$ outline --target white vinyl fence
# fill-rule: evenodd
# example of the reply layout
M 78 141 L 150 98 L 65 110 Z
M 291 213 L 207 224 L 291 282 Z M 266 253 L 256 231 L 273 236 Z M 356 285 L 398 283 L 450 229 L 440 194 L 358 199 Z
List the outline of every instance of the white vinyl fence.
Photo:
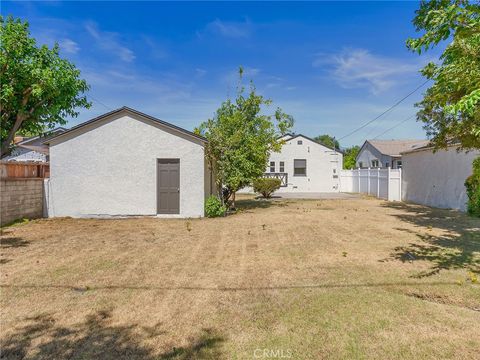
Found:
M 378 169 L 367 169 L 345 170 L 340 171 L 340 191 L 342 192 L 365 193 L 373 196 L 391 201 L 401 201 L 402 188 L 402 174 L 401 169 L 393 169 L 389 168 L 385 169 Z

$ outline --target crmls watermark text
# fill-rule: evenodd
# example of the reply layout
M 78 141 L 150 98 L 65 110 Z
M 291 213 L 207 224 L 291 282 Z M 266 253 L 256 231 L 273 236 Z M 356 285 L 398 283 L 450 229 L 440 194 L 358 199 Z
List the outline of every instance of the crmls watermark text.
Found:
M 270 349 L 264 348 L 266 349 L 255 349 L 253 354 L 255 359 L 287 359 L 292 358 L 293 353 L 291 349 Z

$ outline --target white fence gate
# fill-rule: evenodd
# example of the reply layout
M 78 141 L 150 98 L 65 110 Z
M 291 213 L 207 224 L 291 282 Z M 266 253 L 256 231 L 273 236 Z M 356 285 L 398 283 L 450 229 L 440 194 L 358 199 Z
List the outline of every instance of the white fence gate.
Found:
M 402 174 L 401 169 L 393 169 L 389 168 L 385 169 L 372 169 L 367 169 L 345 170 L 340 171 L 340 192 L 346 192 L 363 193 L 367 194 L 391 201 L 401 201 L 402 188 Z

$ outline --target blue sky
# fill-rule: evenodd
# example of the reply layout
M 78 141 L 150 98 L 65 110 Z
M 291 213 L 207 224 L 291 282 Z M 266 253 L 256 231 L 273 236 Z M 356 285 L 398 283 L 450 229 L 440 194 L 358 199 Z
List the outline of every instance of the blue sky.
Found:
M 113 109 L 126 105 L 189 129 L 210 117 L 226 97 L 235 93 L 236 71 L 241 64 L 245 68 L 246 79 L 252 79 L 260 92 L 295 118 L 295 132 L 312 136 L 327 133 L 339 138 L 376 116 L 424 81 L 418 71 L 428 61 L 436 59 L 434 52 L 419 56 L 406 50 L 405 40 L 416 33 L 411 21 L 419 2 L 323 2 L 289 3 L 177 2 L 54 2 L 3 2 L 2 15 L 10 14 L 29 21 L 32 34 L 41 43 L 51 45 L 58 41 L 62 55 L 75 63 L 91 86 L 89 94 L 94 106 L 88 110 L 82 110 L 78 118 L 70 120 L 69 125 L 74 125 Z M 421 99 L 423 88 L 391 112 L 340 143 L 344 146 L 361 143 L 367 138 L 373 138 L 416 112 L 413 103 Z M 425 138 L 425 132 L 413 118 L 381 138 Z

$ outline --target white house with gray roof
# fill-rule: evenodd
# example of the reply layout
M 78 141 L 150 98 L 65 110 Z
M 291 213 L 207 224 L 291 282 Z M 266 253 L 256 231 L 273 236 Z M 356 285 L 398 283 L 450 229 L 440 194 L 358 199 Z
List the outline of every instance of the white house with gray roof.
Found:
M 287 134 L 281 139 L 285 140 L 280 152 L 276 153 L 271 153 L 266 171 L 265 176 L 281 178 L 282 186 L 277 192 L 339 192 L 339 172 L 342 168 L 343 164 L 343 153 L 337 149 L 333 149 L 302 134 Z
M 390 167 L 394 169 L 402 167 L 402 157 L 401 153 L 425 146 L 429 143 L 428 140 L 366 140 L 362 146 L 356 158 L 356 166 L 359 168 L 386 168 Z

